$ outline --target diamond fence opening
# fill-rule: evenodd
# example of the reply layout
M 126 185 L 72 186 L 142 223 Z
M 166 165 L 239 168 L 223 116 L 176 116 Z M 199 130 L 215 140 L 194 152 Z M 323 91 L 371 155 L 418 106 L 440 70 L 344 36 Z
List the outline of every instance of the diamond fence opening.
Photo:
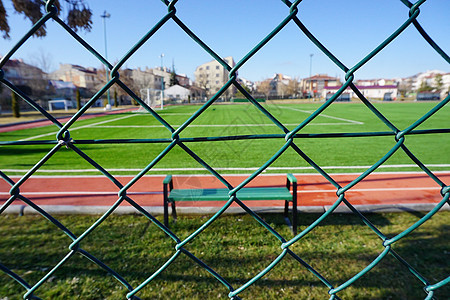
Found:
M 52 223 L 71 239 L 66 256 L 56 264 L 37 282 L 29 282 L 8 267 L 8 261 L 0 261 L 0 270 L 23 287 L 25 299 L 38 299 L 39 288 L 52 278 L 53 274 L 76 255 L 81 255 L 108 272 L 128 290 L 126 298 L 137 299 L 141 290 L 157 278 L 174 262 L 183 256 L 189 258 L 207 271 L 229 291 L 228 298 L 239 299 L 239 295 L 268 273 L 287 257 L 291 257 L 298 262 L 298 267 L 309 271 L 327 288 L 330 299 L 339 299 L 339 293 L 364 276 L 370 276 L 369 272 L 388 256 L 392 256 L 424 286 L 424 299 L 432 299 L 436 291 L 449 284 L 450 276 L 443 278 L 426 278 L 395 250 L 396 242 L 406 237 L 436 214 L 449 201 L 450 189 L 433 171 L 426 167 L 405 144 L 407 137 L 413 135 L 448 134 L 450 129 L 431 129 L 417 130 L 418 126 L 442 109 L 450 100 L 448 96 L 406 128 L 398 128 L 367 99 L 354 83 L 355 73 L 387 46 L 397 38 L 409 27 L 415 28 L 423 38 L 446 62 L 450 63 L 450 58 L 433 40 L 417 21 L 424 0 L 413 3 L 406 0 L 400 0 L 405 6 L 405 18 L 400 26 L 380 44 L 354 66 L 346 66 L 314 36 L 301 21 L 299 4 L 303 1 L 280 1 L 286 8 L 286 16 L 279 24 L 239 61 L 233 68 L 177 17 L 177 1 L 161 1 L 167 8 L 167 12 L 114 66 L 58 17 L 55 1 L 50 0 L 45 3 L 46 13 L 0 61 L 0 82 L 23 99 L 58 128 L 55 141 L 7 141 L 0 144 L 12 146 L 54 144 L 53 148 L 22 177 L 16 181 L 0 170 L 0 176 L 11 186 L 9 199 L 0 207 L 0 214 L 16 201 L 23 201 Z M 190 38 L 229 72 L 228 82 L 210 98 L 177 129 L 154 110 L 136 93 L 121 81 L 119 71 L 144 44 L 152 42 L 152 36 L 169 22 L 173 22 Z M 345 74 L 345 82 L 338 91 L 291 131 L 257 101 L 237 82 L 237 73 L 253 56 L 279 33 L 288 24 L 294 24 L 298 29 L 298 34 L 305 36 Z M 110 79 L 87 103 L 64 124 L 57 119 L 19 88 L 5 78 L 2 68 L 35 32 L 51 20 L 55 22 L 102 63 L 110 73 Z M 251 104 L 264 114 L 266 118 L 278 127 L 279 133 L 269 137 L 285 141 L 275 154 L 238 185 L 232 185 L 216 170 L 189 147 L 190 142 L 262 139 L 269 138 L 265 134 L 225 136 L 192 139 L 183 137 L 183 132 L 227 91 L 232 85 L 246 97 Z M 179 147 L 222 183 L 229 191 L 229 200 L 209 219 L 183 240 L 133 200 L 133 195 L 127 192 L 163 158 L 175 148 Z M 274 229 L 262 218 L 237 198 L 237 193 L 276 161 L 288 148 L 294 151 L 336 188 L 336 200 L 331 208 L 294 237 L 283 236 Z M 392 136 L 392 146 L 380 159 L 347 185 L 342 186 L 316 162 L 303 151 L 299 141 L 312 135 L 302 133 L 303 129 L 315 119 L 349 87 L 359 99 L 386 127 L 386 132 L 353 132 L 329 134 L 316 134 L 315 138 L 377 137 L 382 136 Z M 117 201 L 82 234 L 76 235 L 56 218 L 21 193 L 20 187 L 48 162 L 63 146 L 69 148 L 99 171 L 119 189 Z M 346 199 L 346 193 L 381 166 L 396 153 L 402 151 L 440 187 L 441 201 L 418 221 L 405 230 L 389 238 Z M 195 240 L 234 203 L 238 204 L 270 234 L 279 241 L 280 251 L 268 266 L 239 287 L 231 283 L 206 263 L 188 250 L 186 246 Z M 118 273 L 101 260 L 82 248 L 82 244 L 123 202 L 127 202 L 156 226 L 154 230 L 160 230 L 172 239 L 176 249 L 167 249 L 171 257 L 161 264 L 160 268 L 137 286 L 132 286 L 125 278 L 125 274 Z M 314 269 L 301 254 L 291 249 L 322 223 L 340 205 L 345 205 L 371 230 L 379 237 L 383 251 L 368 265 L 352 277 L 337 285 L 329 281 L 325 275 Z M 115 84 L 124 90 L 171 134 L 171 138 L 155 140 L 150 139 L 137 141 L 129 139 L 103 140 L 79 140 L 69 132 L 92 105 Z M 137 143 L 159 143 L 167 145 L 157 156 L 131 180 L 124 185 L 99 163 L 81 150 L 78 145 L 87 144 L 105 144 L 110 143 L 131 145 Z

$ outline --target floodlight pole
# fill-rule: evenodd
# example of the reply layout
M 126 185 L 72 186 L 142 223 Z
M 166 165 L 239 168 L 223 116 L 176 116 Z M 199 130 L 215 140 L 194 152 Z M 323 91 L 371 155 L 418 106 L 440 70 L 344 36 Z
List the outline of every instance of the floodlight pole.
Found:
M 108 60 L 107 47 L 107 43 L 106 24 L 106 18 L 110 18 L 111 15 L 108 12 L 107 14 L 106 9 L 103 14 L 102 16 L 101 14 L 101 18 L 103 18 L 104 32 L 105 53 L 105 59 Z M 105 70 L 107 81 L 108 83 L 109 81 L 109 71 L 105 66 Z M 109 106 L 110 104 L 110 92 L 108 88 L 107 93 L 107 99 Z
M 312 60 L 313 54 L 310 54 L 310 75 L 309 73 L 310 81 L 310 92 L 312 92 Z
M 161 110 L 163 109 L 164 93 L 164 77 L 163 60 L 164 55 L 163 52 L 160 56 L 161 60 L 161 75 L 162 73 L 161 77 L 162 75 L 161 86 Z

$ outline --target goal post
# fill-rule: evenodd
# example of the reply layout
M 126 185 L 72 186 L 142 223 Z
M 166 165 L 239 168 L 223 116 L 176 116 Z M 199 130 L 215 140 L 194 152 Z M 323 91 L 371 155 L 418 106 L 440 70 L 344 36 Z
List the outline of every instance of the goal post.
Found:
M 48 103 L 49 111 L 51 112 L 54 110 L 61 109 L 65 109 L 63 110 L 68 111 L 69 108 L 73 108 L 73 104 L 72 101 L 68 100 L 66 100 L 60 99 L 62 100 L 52 100 L 48 101 Z
M 163 108 L 163 103 L 162 90 L 160 89 L 145 88 L 140 90 L 141 99 L 150 107 L 153 109 L 160 107 L 161 111 Z M 142 106 L 137 110 L 139 111 L 143 111 L 145 110 Z

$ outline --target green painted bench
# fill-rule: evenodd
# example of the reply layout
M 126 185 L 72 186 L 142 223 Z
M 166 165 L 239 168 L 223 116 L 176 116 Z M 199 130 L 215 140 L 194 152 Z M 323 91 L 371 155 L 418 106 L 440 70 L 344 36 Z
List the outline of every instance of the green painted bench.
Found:
M 297 179 L 291 174 L 287 174 L 286 187 L 245 187 L 237 192 L 237 198 L 242 201 L 261 200 L 281 200 L 285 202 L 284 211 L 284 216 L 287 223 L 291 226 L 288 215 L 290 201 L 292 204 L 292 229 L 295 235 L 297 232 Z M 172 175 L 167 175 L 163 182 L 164 220 L 165 227 L 169 227 L 169 212 L 168 208 L 170 202 L 172 209 L 172 216 L 175 221 L 177 217 L 175 203 L 182 201 L 229 201 L 229 190 L 225 188 L 203 189 L 174 189 L 173 184 Z

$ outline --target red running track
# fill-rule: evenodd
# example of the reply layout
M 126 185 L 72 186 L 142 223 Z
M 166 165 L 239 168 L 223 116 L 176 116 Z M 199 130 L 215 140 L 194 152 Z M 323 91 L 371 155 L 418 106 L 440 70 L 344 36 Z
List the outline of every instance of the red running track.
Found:
M 20 188 L 21 194 L 40 206 L 101 206 L 108 207 L 118 200 L 118 193 L 120 189 L 105 177 L 97 176 L 34 176 L 27 180 Z M 424 173 L 376 173 L 370 175 L 345 193 L 347 200 L 353 205 L 367 205 L 371 206 L 433 204 L 440 202 L 443 198 L 440 193 L 441 187 Z M 321 176 L 316 174 L 296 174 L 299 186 L 298 191 L 299 207 L 324 207 L 332 205 L 337 199 L 336 193 L 337 189 Z M 141 206 L 148 206 L 163 207 L 162 182 L 165 176 L 153 175 L 143 177 L 127 191 L 127 195 Z M 174 186 L 178 188 L 218 188 L 224 185 L 212 176 L 194 175 L 180 175 L 174 177 Z M 264 175 L 257 176 L 248 186 L 284 186 L 287 178 L 283 175 Z M 181 202 L 179 207 L 221 207 L 225 202 Z M 249 201 L 245 203 L 250 207 L 283 207 L 283 201 Z M 356 178 L 359 174 L 333 174 L 332 177 L 343 187 Z M 2 180 L 0 184 L 0 206 L 10 197 L 9 191 L 11 186 Z M 247 177 L 240 175 L 230 175 L 225 177 L 234 187 Z M 450 180 L 450 172 L 438 172 L 436 174 L 442 182 L 447 184 Z M 125 186 L 133 177 L 131 176 L 117 176 L 118 180 Z M 11 205 L 25 205 L 20 201 L 14 201 Z M 21 177 L 10 177 L 16 182 Z M 120 205 L 129 206 L 127 201 Z

